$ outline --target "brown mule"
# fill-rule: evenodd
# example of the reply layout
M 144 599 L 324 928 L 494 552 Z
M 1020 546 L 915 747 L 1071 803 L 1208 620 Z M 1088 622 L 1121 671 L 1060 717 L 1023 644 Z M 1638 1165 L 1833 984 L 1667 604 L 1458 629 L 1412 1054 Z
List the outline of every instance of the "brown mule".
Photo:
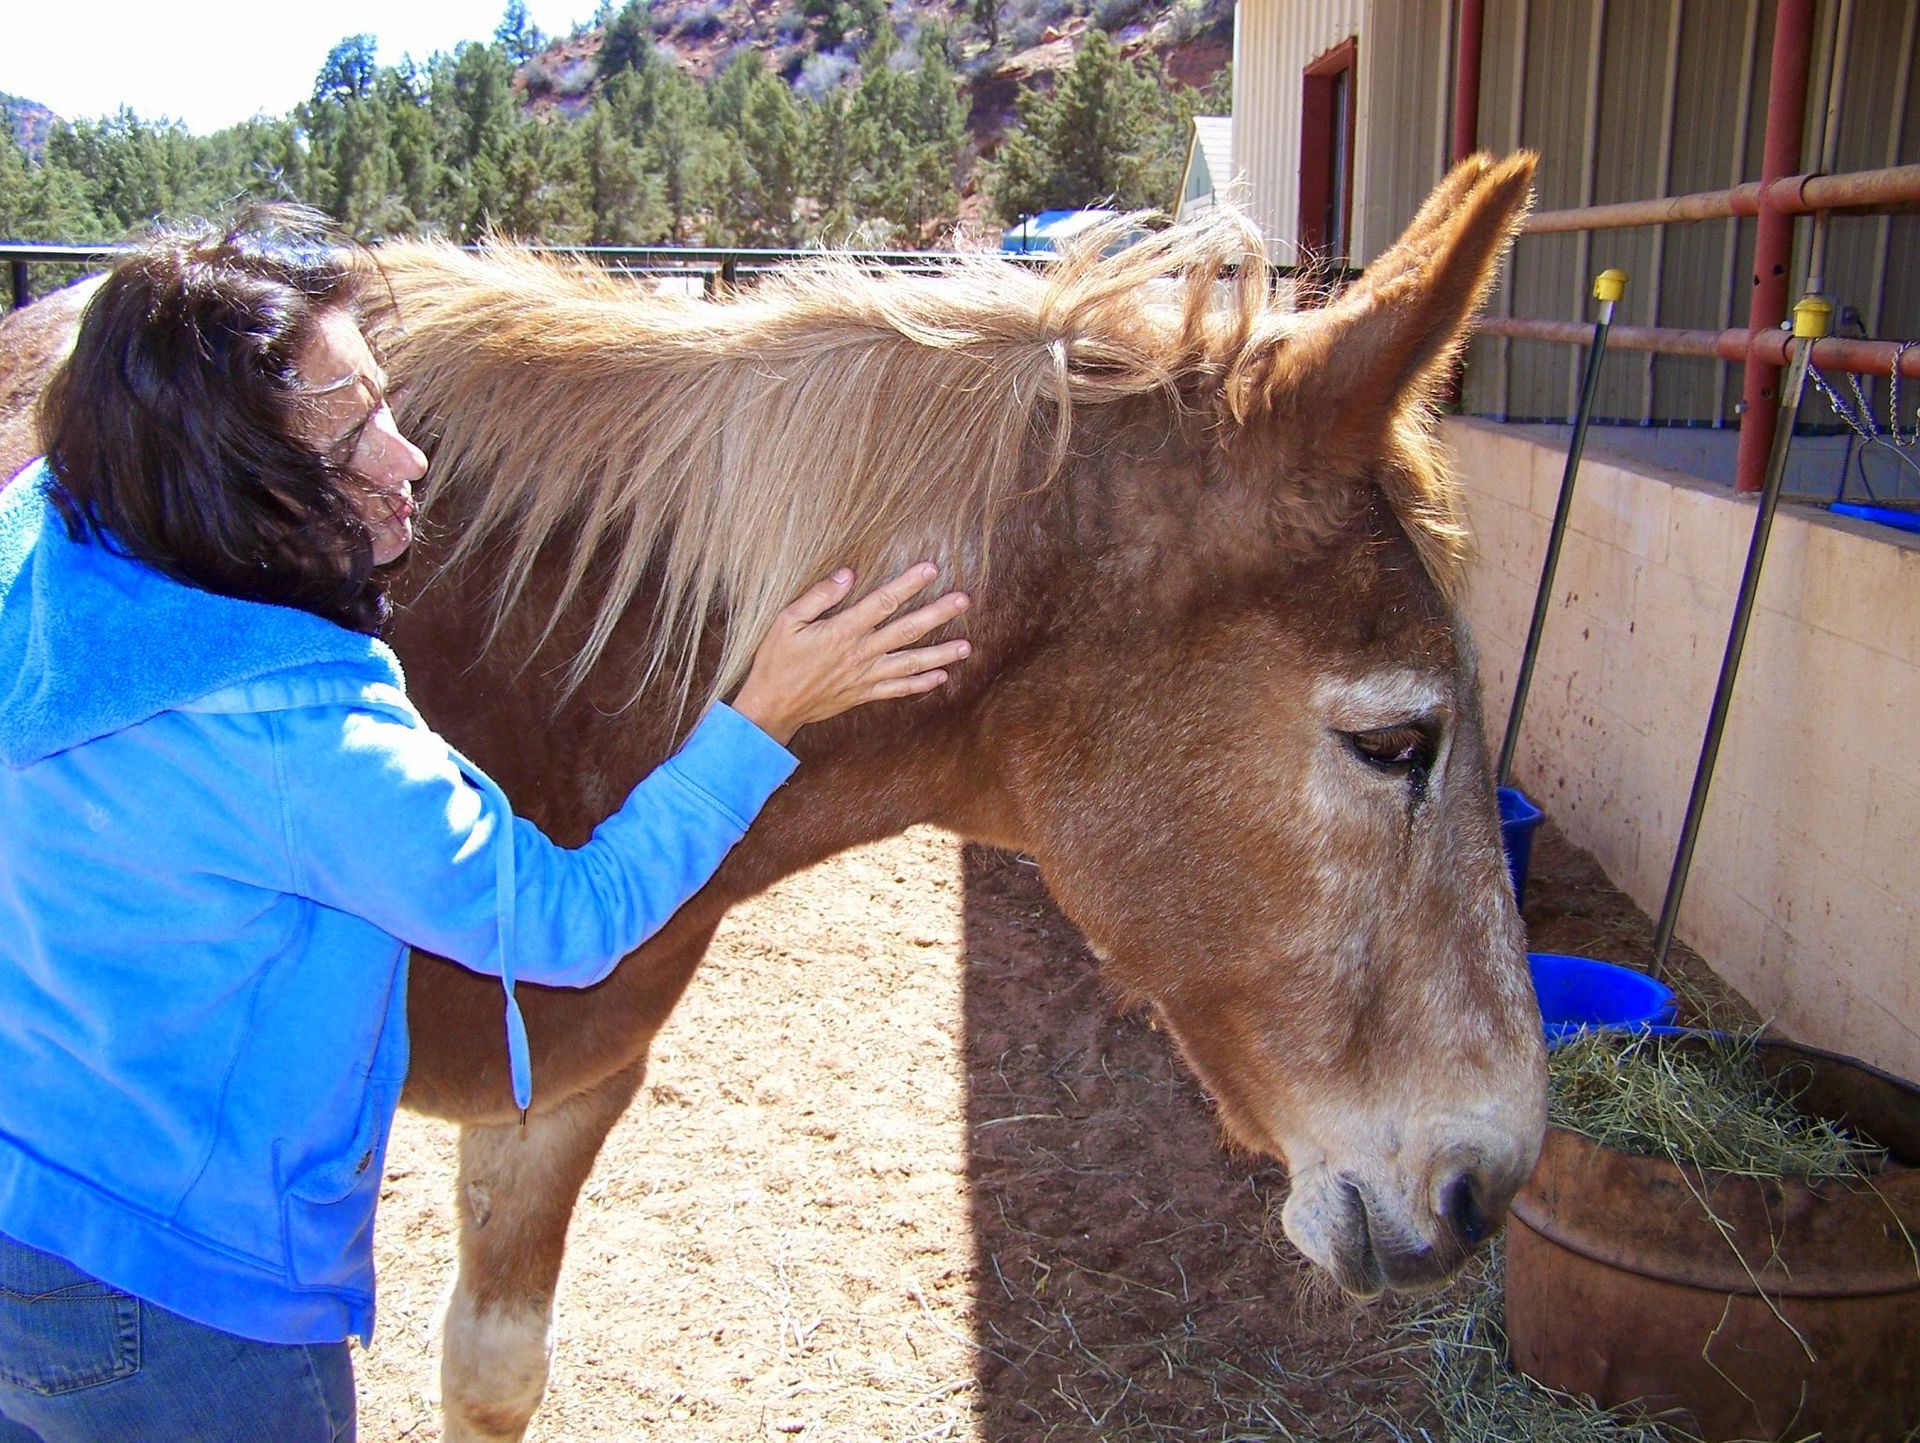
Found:
M 1089 252 L 1038 275 L 985 259 L 938 278 L 867 277 L 831 261 L 722 302 L 676 302 L 518 254 L 397 245 L 380 252 L 403 326 L 387 342 L 405 424 L 433 455 L 428 515 L 393 635 L 422 710 L 558 840 L 577 844 L 741 670 L 774 607 L 842 561 L 869 577 L 925 555 L 978 598 L 965 623 L 976 657 L 936 696 L 869 708 L 800 734 L 802 767 L 710 885 L 603 985 L 583 993 L 521 989 L 533 1047 L 536 1110 L 523 1130 L 510 1105 L 497 984 L 424 956 L 412 966 L 413 1106 L 461 1122 L 461 1271 L 447 1319 L 443 1378 L 449 1440 L 519 1438 L 544 1393 L 552 1301 L 576 1190 L 643 1077 L 649 1048 L 730 904 L 833 852 L 925 822 L 1031 854 L 1123 993 L 1153 1005 L 1214 1097 L 1235 1141 L 1284 1159 L 1293 1182 L 1283 1221 L 1296 1245 L 1353 1293 L 1427 1286 L 1450 1276 L 1494 1227 L 1536 1157 L 1544 1124 L 1544 1057 L 1519 924 L 1504 872 L 1472 650 L 1450 596 L 1465 554 L 1453 493 L 1428 436 L 1431 402 L 1527 201 L 1532 157 L 1468 160 L 1446 179 L 1403 238 L 1338 302 L 1309 314 L 1271 309 L 1256 238 L 1232 217 L 1175 229 L 1107 259 Z M 58 345 L 0 327 L 0 374 L 45 378 Z M 33 452 L 0 429 L 0 465 Z

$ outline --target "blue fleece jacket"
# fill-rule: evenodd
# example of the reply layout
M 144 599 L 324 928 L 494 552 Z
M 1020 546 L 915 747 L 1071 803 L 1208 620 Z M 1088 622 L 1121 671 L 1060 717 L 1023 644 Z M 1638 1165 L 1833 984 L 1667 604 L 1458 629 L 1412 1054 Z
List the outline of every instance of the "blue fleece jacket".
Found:
M 795 763 L 787 750 L 723 705 L 577 851 L 560 848 L 512 812 L 496 785 L 431 731 L 407 698 L 398 661 L 386 645 L 300 611 L 227 598 L 182 585 L 100 544 L 68 538 L 39 462 L 0 493 L 0 1232 L 63 1257 L 105 1281 L 188 1317 L 250 1338 L 294 1344 L 372 1335 L 372 1225 L 388 1134 L 408 1061 L 404 979 L 409 945 L 503 978 L 515 1093 L 524 1107 L 530 1086 L 514 981 L 584 987 L 600 980 L 701 887 Z

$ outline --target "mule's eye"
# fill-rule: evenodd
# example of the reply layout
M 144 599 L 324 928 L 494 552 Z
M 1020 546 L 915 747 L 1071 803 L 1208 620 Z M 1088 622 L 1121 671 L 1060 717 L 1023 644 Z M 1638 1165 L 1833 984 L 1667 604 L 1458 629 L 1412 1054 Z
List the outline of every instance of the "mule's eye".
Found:
M 1437 756 L 1439 737 L 1437 728 L 1427 723 L 1411 723 L 1365 731 L 1344 733 L 1347 743 L 1358 758 L 1374 768 L 1398 776 L 1424 776 L 1431 768 Z

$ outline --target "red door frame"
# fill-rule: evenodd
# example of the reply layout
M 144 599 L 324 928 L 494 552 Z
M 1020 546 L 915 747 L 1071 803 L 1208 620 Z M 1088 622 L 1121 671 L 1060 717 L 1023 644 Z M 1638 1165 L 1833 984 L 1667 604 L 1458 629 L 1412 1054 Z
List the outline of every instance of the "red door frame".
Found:
M 1339 233 L 1350 248 L 1356 103 L 1357 39 L 1350 37 L 1311 62 L 1304 70 L 1300 145 L 1299 248 L 1336 264 L 1346 264 L 1349 256 L 1329 254 L 1332 237 L 1327 221 L 1330 205 L 1337 199 L 1340 209 Z M 1332 196 L 1334 173 L 1332 147 L 1335 128 L 1336 76 L 1346 72 L 1344 92 L 1345 151 L 1344 164 L 1345 184 L 1342 196 Z

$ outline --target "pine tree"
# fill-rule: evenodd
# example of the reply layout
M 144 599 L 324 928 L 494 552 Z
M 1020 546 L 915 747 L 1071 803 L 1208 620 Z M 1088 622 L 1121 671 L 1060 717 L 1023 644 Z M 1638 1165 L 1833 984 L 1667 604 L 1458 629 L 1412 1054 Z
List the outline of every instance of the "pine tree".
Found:
M 508 0 L 502 20 L 494 32 L 494 39 L 511 63 L 517 67 L 524 65 L 543 50 L 547 39 L 531 21 L 524 0 Z
M 412 77 L 397 69 L 382 72 L 379 90 L 385 109 L 390 157 L 390 216 L 380 232 L 388 235 L 411 233 L 434 226 L 441 218 L 445 169 L 438 151 L 436 132 L 430 106 Z
M 669 66 L 659 91 L 652 125 L 639 142 L 648 170 L 659 177 L 669 239 L 682 242 L 706 196 L 713 140 L 707 121 L 707 105 L 696 81 Z
M 605 28 L 596 71 L 603 81 L 629 70 L 641 69 L 647 62 L 653 47 L 651 32 L 646 13 L 639 0 L 628 0 Z
M 799 191 L 803 130 L 798 107 L 787 84 L 776 75 L 762 71 L 751 90 L 741 128 L 741 146 L 752 177 L 751 190 L 742 199 L 742 211 L 748 218 L 748 234 L 756 243 L 787 247 L 794 241 L 795 205 Z
M 591 233 L 591 218 L 581 155 L 581 137 L 574 128 L 522 121 L 508 131 L 499 159 L 500 190 L 495 207 L 488 217 L 489 229 L 517 240 L 571 244 L 585 241 Z
M 703 187 L 709 199 L 707 243 L 715 245 L 745 244 L 754 220 L 751 195 L 757 183 L 738 133 L 728 128 L 716 127 L 711 133 L 704 166 Z
M 710 123 L 717 128 L 729 130 L 737 134 L 742 130 L 749 100 L 758 81 L 767 72 L 764 58 L 758 51 L 746 50 L 736 53 L 707 86 L 706 97 Z
M 598 245 L 638 244 L 657 238 L 669 225 L 658 179 L 647 172 L 642 151 L 625 132 L 606 101 L 597 101 L 581 125 L 581 153 L 590 243 Z
M 341 100 L 364 97 L 372 92 L 377 74 L 377 38 L 370 34 L 363 33 L 344 38 L 330 50 L 316 78 L 312 99 L 317 102 L 328 99 Z
M 855 223 L 856 187 L 863 165 L 873 149 L 869 133 L 856 113 L 850 92 L 837 88 L 807 107 L 804 114 L 804 183 L 819 209 L 816 225 L 818 235 L 835 242 L 847 236 Z
M 990 51 L 999 45 L 999 19 L 1002 0 L 971 0 L 970 12 L 974 20 L 985 28 L 987 37 L 987 46 Z
M 26 238 L 22 226 L 28 207 L 28 192 L 30 181 L 26 154 L 14 136 L 10 126 L 0 131 L 0 236 L 11 239 Z
M 965 110 L 960 100 L 958 80 L 937 42 L 903 57 L 890 30 L 863 57 L 862 78 L 852 106 L 861 145 L 861 174 L 855 193 L 862 209 L 890 221 L 906 244 L 921 244 L 930 222 L 954 215 L 958 199 L 952 177 L 965 136 Z
M 1048 209 L 1092 207 L 1110 203 L 1125 208 L 1168 206 L 1173 197 L 1160 191 L 1149 142 L 1165 132 L 1164 81 L 1156 65 L 1147 73 L 1135 66 L 1103 31 L 1088 30 L 1074 65 L 1062 76 L 1052 97 L 1029 91 L 1019 101 L 1020 127 L 1007 135 L 989 185 L 998 211 L 1007 220 Z
M 20 239 L 78 242 L 116 240 L 125 234 L 125 228 L 100 216 L 93 206 L 87 181 L 81 173 L 50 158 L 37 167 L 29 167 L 23 208 L 18 217 L 16 233 Z M 65 284 L 75 276 L 62 268 L 40 267 L 33 280 L 38 290 Z

